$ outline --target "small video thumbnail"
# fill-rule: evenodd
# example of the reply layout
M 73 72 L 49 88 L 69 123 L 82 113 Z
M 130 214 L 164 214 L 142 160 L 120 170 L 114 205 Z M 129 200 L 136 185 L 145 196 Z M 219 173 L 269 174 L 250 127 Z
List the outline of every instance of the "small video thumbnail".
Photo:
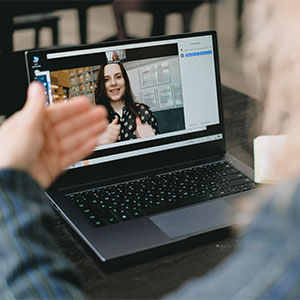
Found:
M 126 50 L 115 50 L 111 51 L 107 51 L 106 54 L 107 63 L 111 63 L 124 62 L 126 59 Z

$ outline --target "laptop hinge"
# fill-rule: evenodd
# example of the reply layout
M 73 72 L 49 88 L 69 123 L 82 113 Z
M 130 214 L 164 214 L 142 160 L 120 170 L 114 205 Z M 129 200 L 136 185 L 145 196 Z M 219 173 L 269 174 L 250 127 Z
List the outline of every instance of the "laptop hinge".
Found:
M 126 182 L 131 181 L 161 173 L 169 172 L 182 169 L 188 168 L 197 165 L 205 164 L 224 159 L 224 154 L 211 156 L 211 157 L 194 160 L 183 163 L 174 164 L 158 168 L 148 169 L 146 171 L 134 172 L 125 176 L 118 176 L 112 177 L 107 180 L 99 180 L 91 181 L 88 183 L 79 184 L 66 186 L 58 189 L 59 191 L 63 191 L 76 189 L 76 190 L 80 189 L 91 188 L 99 186 L 108 185 L 116 183 Z

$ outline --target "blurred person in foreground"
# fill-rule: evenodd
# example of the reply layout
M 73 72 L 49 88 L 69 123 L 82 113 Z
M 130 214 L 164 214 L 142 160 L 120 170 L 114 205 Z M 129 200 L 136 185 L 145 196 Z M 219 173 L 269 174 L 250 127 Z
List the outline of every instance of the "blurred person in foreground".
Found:
M 51 107 L 46 107 L 44 89 L 41 84 L 34 82 L 29 86 L 27 99 L 24 108 L 5 121 L 0 128 L 0 206 L 0 299 L 30 299 L 81 298 L 82 294 L 78 287 L 79 283 L 70 265 L 57 248 L 51 235 L 53 211 L 42 190 L 50 186 L 57 176 L 73 163 L 84 158 L 91 153 L 97 144 L 98 135 L 102 133 L 108 123 L 105 108 L 99 107 L 92 108 L 88 100 L 83 97 L 79 97 L 67 103 L 56 104 Z
M 255 198 L 260 203 L 250 223 L 241 232 L 239 246 L 232 255 L 207 275 L 189 282 L 165 298 L 173 299 L 300 299 L 300 162 L 299 158 L 300 146 L 300 100 L 300 42 L 297 37 L 300 29 L 300 1 L 292 0 L 258 0 L 249 2 L 252 6 L 249 15 L 249 35 L 246 47 L 246 67 L 257 83 L 256 90 L 260 91 L 259 98 L 265 99 L 262 134 L 288 134 L 286 146 L 274 162 L 274 171 L 283 178 L 277 185 L 256 193 Z M 54 107 L 48 111 L 41 105 L 33 105 L 44 96 L 35 89 L 35 93 L 29 92 L 28 102 L 24 109 L 0 128 L 1 141 L 8 140 L 0 150 L 0 166 L 3 168 L 0 173 L 0 200 L 1 204 L 0 217 L 0 242 L 1 246 L 0 287 L 1 298 L 71 298 L 76 299 L 85 297 L 79 287 L 76 274 L 57 249 L 51 238 L 48 220 L 51 214 L 49 203 L 43 198 L 41 186 L 47 187 L 64 167 L 90 152 L 97 141 L 91 138 L 90 147 L 68 159 L 57 155 L 55 145 L 61 144 L 60 149 L 68 149 L 68 143 L 63 141 L 61 134 L 67 132 L 67 136 L 71 134 L 64 126 L 44 124 L 43 119 L 59 122 L 63 120 L 59 113 L 54 118 Z M 103 112 L 88 112 L 94 115 L 91 120 L 105 118 Z M 47 163 L 49 154 L 59 167 L 52 170 L 52 164 Z M 56 132 L 55 137 L 45 135 L 50 127 Z M 103 127 L 95 129 L 98 133 L 106 126 L 102 123 Z M 40 112 L 47 116 L 42 118 Z M 75 139 L 65 139 L 70 142 Z M 32 134 L 33 128 L 37 132 Z
M 244 49 L 244 68 L 250 82 L 255 85 L 250 86 L 252 94 L 256 92 L 256 98 L 264 100 L 264 109 L 261 118 L 262 127 L 259 131 L 259 135 L 275 135 L 282 134 L 287 135 L 287 141 L 282 148 L 278 145 L 273 145 L 279 149 L 277 155 L 274 159 L 272 170 L 275 176 L 282 179 L 274 186 L 269 186 L 262 190 L 258 190 L 252 199 L 247 199 L 244 209 L 252 210 L 252 220 L 246 227 L 239 229 L 240 235 L 239 246 L 232 255 L 216 268 L 200 279 L 195 279 L 167 297 L 171 299 L 300 299 L 300 149 L 300 40 L 298 36 L 300 29 L 300 0 L 255 0 L 247 2 L 245 18 L 246 34 Z

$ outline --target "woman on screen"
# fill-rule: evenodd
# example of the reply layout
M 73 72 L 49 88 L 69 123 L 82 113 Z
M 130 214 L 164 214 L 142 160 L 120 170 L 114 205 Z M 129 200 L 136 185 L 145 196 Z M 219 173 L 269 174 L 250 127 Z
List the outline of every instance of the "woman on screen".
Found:
M 133 98 L 129 80 L 127 73 L 124 67 L 121 63 L 112 63 L 100 66 L 95 89 L 95 100 L 97 105 L 104 105 L 108 112 L 108 119 L 110 123 L 107 127 L 107 130 L 100 136 L 99 141 L 100 144 L 107 144 L 120 141 L 152 136 L 158 134 L 157 122 L 153 114 L 148 106 L 142 103 L 136 103 Z

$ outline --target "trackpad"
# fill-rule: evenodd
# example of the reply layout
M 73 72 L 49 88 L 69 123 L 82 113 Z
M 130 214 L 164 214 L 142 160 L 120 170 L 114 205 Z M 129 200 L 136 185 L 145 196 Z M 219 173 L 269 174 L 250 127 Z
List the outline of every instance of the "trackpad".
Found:
M 170 238 L 174 238 L 195 233 L 200 233 L 234 224 L 235 218 L 237 211 L 229 204 L 220 198 L 219 200 L 209 202 L 190 207 L 185 208 L 171 212 L 161 214 L 156 216 L 150 217 L 150 220 L 154 223 Z

